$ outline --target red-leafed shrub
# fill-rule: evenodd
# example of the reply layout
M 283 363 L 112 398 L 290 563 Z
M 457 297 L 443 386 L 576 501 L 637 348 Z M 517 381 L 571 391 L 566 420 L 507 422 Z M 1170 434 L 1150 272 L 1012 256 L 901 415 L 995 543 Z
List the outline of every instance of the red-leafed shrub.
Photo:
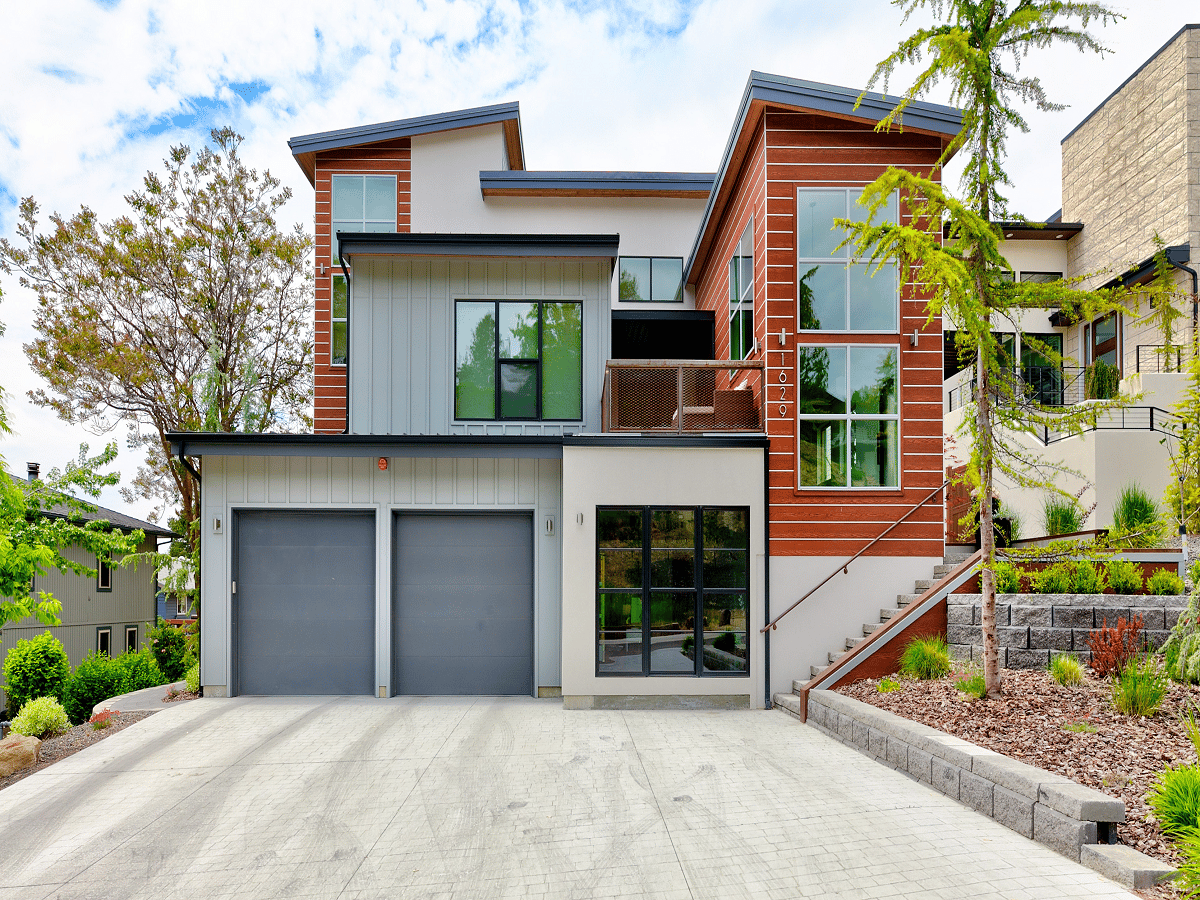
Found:
M 1127 663 L 1141 651 L 1143 642 L 1140 637 L 1143 626 L 1143 617 L 1136 615 L 1127 620 L 1124 616 L 1118 618 L 1116 627 L 1108 626 L 1107 619 L 1103 620 L 1103 626 L 1090 632 L 1088 640 L 1088 645 L 1091 652 L 1091 666 L 1097 675 L 1103 677 L 1119 673 L 1124 669 Z
M 92 726 L 93 730 L 101 730 L 107 728 L 111 723 L 112 718 L 117 714 L 117 710 L 105 709 L 92 715 L 88 721 Z

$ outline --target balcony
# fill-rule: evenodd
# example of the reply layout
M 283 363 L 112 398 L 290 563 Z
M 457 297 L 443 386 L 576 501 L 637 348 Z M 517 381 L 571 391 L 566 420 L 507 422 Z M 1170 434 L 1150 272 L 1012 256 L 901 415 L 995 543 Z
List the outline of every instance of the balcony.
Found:
M 603 432 L 696 434 L 764 431 L 764 363 L 759 360 L 730 361 L 682 360 L 613 360 L 606 363 L 602 399 Z

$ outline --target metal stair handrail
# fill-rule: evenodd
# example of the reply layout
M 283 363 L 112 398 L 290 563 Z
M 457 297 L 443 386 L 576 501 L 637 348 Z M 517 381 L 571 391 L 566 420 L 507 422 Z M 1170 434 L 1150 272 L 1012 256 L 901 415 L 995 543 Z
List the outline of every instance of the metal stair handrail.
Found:
M 900 518 L 862 548 L 848 560 L 839 566 L 827 577 L 797 600 L 765 626 L 760 629 L 760 633 L 765 633 L 769 630 L 777 630 L 779 621 L 840 573 L 848 574 L 848 566 L 859 558 L 889 533 L 905 521 L 950 484 L 951 479 L 946 479 L 941 485 L 917 503 Z

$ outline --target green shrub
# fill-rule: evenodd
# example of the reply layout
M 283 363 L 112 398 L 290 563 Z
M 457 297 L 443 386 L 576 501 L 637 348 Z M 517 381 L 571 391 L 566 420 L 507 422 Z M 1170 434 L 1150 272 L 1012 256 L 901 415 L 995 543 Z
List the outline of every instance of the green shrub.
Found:
M 113 661 L 122 675 L 117 694 L 121 694 L 165 684 L 169 681 L 159 668 L 152 654 L 144 648 L 142 651 L 122 654 Z
M 1103 400 L 1115 398 L 1119 390 L 1120 380 L 1120 373 L 1117 367 L 1103 360 L 1096 360 L 1087 367 L 1085 374 L 1085 391 L 1088 399 L 1099 399 Z
M 1073 534 L 1082 530 L 1084 518 L 1082 509 L 1074 498 L 1055 494 L 1044 496 L 1042 512 L 1042 523 L 1045 535 L 1050 536 Z
M 910 641 L 903 651 L 900 662 L 900 674 L 924 680 L 942 678 L 950 672 L 950 658 L 948 645 L 941 635 L 926 637 L 919 637 Z
M 736 645 L 735 636 L 733 631 L 723 631 L 714 639 L 712 645 L 715 649 L 730 653 L 734 651 Z
M 1072 581 L 1072 589 L 1075 594 L 1102 594 L 1107 586 L 1106 574 L 1103 568 L 1097 566 L 1089 560 L 1080 560 L 1075 564 Z
M 1113 525 L 1110 537 L 1122 544 L 1133 547 L 1153 547 L 1163 540 L 1163 526 L 1157 504 L 1153 498 L 1135 482 L 1124 486 L 1119 494 L 1113 510 Z
M 1133 594 L 1138 593 L 1142 590 L 1144 583 L 1141 567 L 1133 561 L 1124 559 L 1112 559 L 1106 564 L 1108 584 L 1116 594 Z
M 1183 593 L 1183 582 L 1176 573 L 1165 569 L 1159 569 L 1152 574 L 1145 584 L 1150 594 L 1157 595 L 1179 595 Z
M 66 684 L 63 702 L 72 724 L 82 724 L 89 719 L 95 705 L 121 693 L 121 686 L 124 673 L 121 665 L 104 654 L 97 654 L 93 652 L 84 658 Z
M 1062 727 L 1065 730 L 1074 733 L 1085 733 L 1092 734 L 1097 733 L 1098 728 L 1094 723 L 1085 720 L 1068 723 L 1064 723 Z
M 1183 858 L 1178 867 L 1178 873 L 1172 884 L 1179 888 L 1183 898 L 1194 898 L 1200 896 L 1200 830 L 1185 830 L 1174 838 L 1176 848 Z
M 986 683 L 982 673 L 967 674 L 955 681 L 955 686 L 957 690 L 967 695 L 976 699 L 983 699 L 986 695 Z
M 199 663 L 194 663 L 188 670 L 185 676 L 186 690 L 192 693 L 198 693 L 200 685 L 200 670 Z
M 30 640 L 19 640 L 15 646 L 9 650 L 4 660 L 3 671 L 9 711 L 14 714 L 19 712 L 25 703 L 37 697 L 52 697 L 61 699 L 63 687 L 70 675 L 70 665 L 63 646 L 50 632 L 46 631 Z
M 1167 692 L 1168 678 L 1157 656 L 1149 653 L 1130 660 L 1114 678 L 1112 701 L 1117 711 L 1125 715 L 1152 716 L 1157 712 Z
M 1067 563 L 1057 563 L 1034 573 L 1031 577 L 1031 584 L 1034 592 L 1045 594 L 1066 594 L 1072 591 L 1074 583 L 1074 567 Z
M 997 513 L 996 518 L 1006 519 L 1009 523 L 1008 535 L 1007 535 L 1009 542 L 1018 540 L 1022 535 L 1024 528 L 1024 524 L 1021 515 L 1012 507 L 1006 503 L 1002 503 Z
M 1195 683 L 1200 682 L 1200 589 L 1194 589 L 1189 598 L 1187 607 L 1179 617 L 1166 642 L 1161 648 L 1170 676 L 1178 681 Z
M 159 668 L 169 681 L 179 680 L 186 670 L 185 657 L 187 653 L 187 640 L 183 629 L 162 622 L 148 630 L 149 645 Z
M 1008 594 L 1019 593 L 1021 589 L 1022 573 L 1015 565 L 1004 561 L 996 563 L 994 573 L 996 592 Z
M 1077 686 L 1083 683 L 1084 677 L 1083 666 L 1074 655 L 1063 655 L 1052 658 L 1049 667 L 1050 676 L 1059 684 L 1065 686 Z
M 1159 776 L 1147 797 L 1147 803 L 1153 810 L 1163 832 L 1176 837 L 1200 826 L 1200 767 L 1189 765 L 1167 767 Z
M 66 729 L 68 725 L 68 718 L 61 703 L 54 697 L 45 696 L 32 699 L 24 703 L 19 714 L 11 723 L 11 730 L 20 734 L 37 738 L 54 735 Z

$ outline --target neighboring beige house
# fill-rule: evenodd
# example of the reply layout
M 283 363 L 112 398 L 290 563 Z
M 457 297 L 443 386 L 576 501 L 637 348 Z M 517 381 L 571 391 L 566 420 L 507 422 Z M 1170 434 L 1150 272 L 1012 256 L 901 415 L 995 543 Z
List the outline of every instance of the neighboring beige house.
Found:
M 1097 430 L 1073 437 L 1043 433 L 1041 441 L 1022 434 L 1019 439 L 1049 461 L 1066 465 L 1083 476 L 1058 481 L 1069 492 L 1081 491 L 1083 508 L 1095 507 L 1084 528 L 1108 527 L 1117 494 L 1132 481 L 1161 498 L 1170 478 L 1170 411 L 1186 387 L 1185 367 L 1197 337 L 1196 267 L 1200 253 L 1200 25 L 1190 23 L 1181 29 L 1062 140 L 1062 209 L 1039 226 L 1006 223 L 1002 249 L 1017 279 L 1080 278 L 1082 288 L 1142 284 L 1154 278 L 1155 236 L 1167 247 L 1176 306 L 1183 316 L 1176 321 L 1172 343 L 1180 346 L 1179 352 L 1164 356 L 1160 331 L 1149 318 L 1150 304 L 1145 297 L 1130 306 L 1131 315 L 1115 314 L 1092 321 L 1071 321 L 1056 311 L 1029 312 L 1020 324 L 1023 331 L 1058 344 L 1073 364 L 1053 369 L 1019 346 L 1015 351 L 1026 386 L 1045 402 L 1067 405 L 1086 402 L 1083 370 L 1095 360 L 1105 360 L 1121 370 L 1121 392 L 1138 397 L 1126 410 L 1103 417 Z M 954 435 L 963 418 L 963 393 L 969 393 L 972 371 L 960 369 L 949 348 L 944 369 L 944 434 Z M 1000 497 L 1021 515 L 1027 535 L 1040 530 L 1042 495 L 1017 489 L 1000 482 Z M 947 450 L 947 467 L 964 460 L 970 449 L 960 442 Z
M 31 617 L 5 626 L 0 633 L 0 663 L 19 640 L 32 638 L 48 629 L 62 643 L 73 668 L 91 651 L 106 652 L 113 656 L 142 647 L 148 623 L 152 626 L 156 617 L 156 580 L 153 566 L 146 564 L 136 566 L 98 565 L 94 555 L 78 547 L 68 547 L 61 550 L 64 557 L 97 570 L 93 577 L 53 571 L 34 579 L 33 590 L 49 592 L 62 603 L 61 624 L 49 628 Z M 96 511 L 85 516 L 88 520 L 106 520 L 116 527 L 128 531 L 140 529 L 145 533 L 145 540 L 139 549 L 143 552 L 155 552 L 158 539 L 172 536 L 171 532 L 157 525 L 97 506 Z M 29 463 L 29 479 L 38 478 L 38 464 Z M 0 683 L 0 713 L 7 701 Z

